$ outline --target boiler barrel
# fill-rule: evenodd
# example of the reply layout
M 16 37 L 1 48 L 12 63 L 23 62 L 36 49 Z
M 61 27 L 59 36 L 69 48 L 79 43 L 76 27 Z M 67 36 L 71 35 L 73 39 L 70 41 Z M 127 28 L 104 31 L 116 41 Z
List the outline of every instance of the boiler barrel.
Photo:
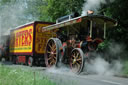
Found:
M 60 22 L 68 20 L 71 18 L 74 18 L 79 16 L 79 13 L 75 12 L 76 13 L 73 13 L 69 15 L 64 16 L 57 19 L 57 22 Z

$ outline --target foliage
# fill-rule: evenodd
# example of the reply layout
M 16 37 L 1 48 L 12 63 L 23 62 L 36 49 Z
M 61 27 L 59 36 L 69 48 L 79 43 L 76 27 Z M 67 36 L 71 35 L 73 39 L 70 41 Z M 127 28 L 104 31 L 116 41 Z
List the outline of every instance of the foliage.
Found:
M 122 73 L 123 75 L 127 75 L 128 77 L 128 61 L 126 61 L 122 64 L 124 64 L 123 67 L 124 65 Z
M 48 4 L 46 8 L 47 9 L 46 13 L 50 16 L 51 16 L 52 21 L 54 21 L 61 16 L 62 16 L 73 13 L 74 12 L 81 12 L 82 9 L 81 9 L 83 5 L 84 1 L 85 0 L 46 0 Z
M 107 6 L 107 8 L 103 8 L 106 10 L 104 11 L 107 16 L 110 16 L 118 21 L 118 27 L 117 25 L 116 29 L 109 31 L 109 39 L 110 37 L 114 39 L 118 42 L 120 41 L 127 42 L 127 40 L 128 40 L 126 36 L 128 35 L 128 24 L 127 26 L 128 20 L 128 15 L 127 17 L 128 13 L 128 10 L 127 12 L 128 7 L 128 5 L 127 7 L 128 1 L 126 0 L 121 1 L 123 0 L 117 0 Z M 111 36 L 112 35 L 114 36 Z
M 101 43 L 98 45 L 98 49 L 96 50 L 104 50 L 109 47 L 109 43 L 106 39 L 105 41 Z
M 107 4 L 102 6 L 102 8 L 98 11 L 102 13 L 102 11 L 105 15 L 106 16 L 110 17 L 116 20 L 117 20 L 118 24 L 115 28 L 108 30 L 108 34 L 107 38 L 108 37 L 107 39 L 108 41 L 113 40 L 117 43 L 120 43 L 125 45 L 125 50 L 128 50 L 128 46 L 127 41 L 128 43 L 128 36 L 127 38 L 128 34 L 128 23 L 127 25 L 128 21 L 128 15 L 127 17 L 128 13 L 128 9 L 127 11 L 128 8 L 127 3 L 128 5 L 128 0 L 122 0 L 124 1 L 120 0 L 115 0 L 114 2 L 110 3 Z M 124 54 L 126 54 L 125 51 Z M 127 57 L 126 55 L 125 57 Z
M 36 20 L 49 21 L 51 20 L 49 19 L 48 18 L 47 14 L 45 14 L 47 4 L 45 0 L 35 0 L 37 1 L 33 0 L 29 0 L 25 3 L 27 3 L 27 7 L 28 7 L 26 11 L 26 15 L 27 13 L 30 17 L 31 15 L 33 19 Z
M 13 69 L 15 68 L 10 68 L 5 66 L 1 66 L 0 64 L 0 85 L 55 85 L 55 83 L 50 81 L 47 77 L 42 74 L 41 76 L 40 73 L 36 72 L 33 72 L 29 70 L 23 70 L 19 68 Z

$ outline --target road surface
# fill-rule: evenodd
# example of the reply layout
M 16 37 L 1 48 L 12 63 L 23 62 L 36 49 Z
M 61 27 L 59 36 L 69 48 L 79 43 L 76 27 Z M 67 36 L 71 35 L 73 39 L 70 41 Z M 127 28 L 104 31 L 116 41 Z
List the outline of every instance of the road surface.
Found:
M 45 74 L 47 76 L 53 81 L 56 82 L 57 85 L 128 85 L 128 78 L 116 77 L 112 76 L 98 75 L 94 75 L 83 73 L 79 75 L 74 74 L 71 72 L 70 71 L 68 68 L 64 68 L 60 69 L 52 68 L 48 69 L 50 68 L 40 67 L 30 67 L 22 65 L 7 65 L 7 66 L 15 68 L 19 67 L 25 69 L 29 69 L 36 72 L 40 72 L 43 76 Z

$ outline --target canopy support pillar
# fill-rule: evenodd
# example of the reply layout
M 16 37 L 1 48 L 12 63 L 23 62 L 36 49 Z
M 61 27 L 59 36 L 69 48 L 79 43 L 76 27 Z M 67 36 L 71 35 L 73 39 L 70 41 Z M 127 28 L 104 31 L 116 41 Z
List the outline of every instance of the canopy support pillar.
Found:
M 104 40 L 106 37 L 106 22 L 104 22 Z
M 92 19 L 90 22 L 90 38 L 92 38 Z

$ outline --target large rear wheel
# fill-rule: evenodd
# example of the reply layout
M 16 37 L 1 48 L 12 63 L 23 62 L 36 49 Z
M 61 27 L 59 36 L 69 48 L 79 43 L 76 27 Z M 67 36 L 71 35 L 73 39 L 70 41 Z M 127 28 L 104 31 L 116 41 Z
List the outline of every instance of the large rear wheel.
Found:
M 84 55 L 83 51 L 79 48 L 77 48 L 73 49 L 73 51 L 71 53 L 70 61 L 70 65 L 72 72 L 78 74 L 82 71 L 84 63 Z
M 59 49 L 62 45 L 60 40 L 57 38 L 52 38 L 48 40 L 46 48 L 45 58 L 45 62 L 47 67 L 50 67 L 54 65 L 57 66 L 59 59 L 60 56 L 61 58 L 61 54 Z

